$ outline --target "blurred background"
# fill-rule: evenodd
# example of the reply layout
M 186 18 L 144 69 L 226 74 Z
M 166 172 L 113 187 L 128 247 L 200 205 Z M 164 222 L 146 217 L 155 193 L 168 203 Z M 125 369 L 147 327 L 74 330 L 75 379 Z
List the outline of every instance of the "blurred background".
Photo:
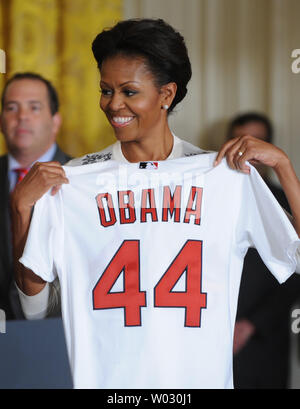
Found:
M 78 156 L 86 153 L 100 150 L 111 143 L 113 139 L 112 131 L 99 107 L 99 76 L 91 49 L 91 44 L 96 35 L 105 27 L 109 27 L 123 17 L 123 2 L 119 0 L 0 0 L 0 48 L 6 51 L 6 75 L 0 74 L 0 88 L 6 79 L 16 72 L 23 71 L 33 71 L 41 74 L 54 83 L 59 95 L 63 125 L 58 140 L 61 147 L 72 156 Z M 1 137 L 1 149 L 4 150 L 3 140 Z
M 300 48 L 300 0 L 0 0 L 0 48 L 6 52 L 6 74 L 0 74 L 0 89 L 11 75 L 19 71 L 33 71 L 41 74 L 52 81 L 59 93 L 63 122 L 58 141 L 63 150 L 73 156 L 78 156 L 103 149 L 114 141 L 113 133 L 99 107 L 99 75 L 92 55 L 91 44 L 94 38 L 103 28 L 112 26 L 120 19 L 138 17 L 161 17 L 181 32 L 185 38 L 193 68 L 193 75 L 187 97 L 170 118 L 171 129 L 180 137 L 205 149 L 218 150 L 224 140 L 228 123 L 233 116 L 244 111 L 255 110 L 266 114 L 272 120 L 275 130 L 274 143 L 285 151 L 291 159 L 300 178 L 300 111 L 300 75 L 292 72 L 292 51 Z M 296 353 L 298 340 L 293 336 L 291 387 L 300 387 L 300 373 L 298 357 Z M 0 136 L 0 154 L 5 153 L 4 141 Z

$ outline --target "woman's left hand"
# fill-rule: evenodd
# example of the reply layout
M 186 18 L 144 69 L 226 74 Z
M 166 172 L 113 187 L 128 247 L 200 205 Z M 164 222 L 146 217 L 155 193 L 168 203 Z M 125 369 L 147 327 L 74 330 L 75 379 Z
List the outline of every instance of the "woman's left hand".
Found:
M 288 200 L 293 217 L 292 222 L 300 238 L 300 182 L 296 174 L 291 161 L 284 151 L 271 144 L 249 135 L 242 136 L 231 139 L 222 146 L 215 160 L 215 166 L 219 164 L 224 157 L 226 157 L 229 167 L 233 169 L 241 171 L 244 173 L 250 173 L 250 169 L 245 162 L 247 161 L 254 165 L 265 165 L 271 167 L 275 172 L 282 188 Z M 300 269 L 300 257 L 297 268 Z
M 229 167 L 236 170 L 239 170 L 245 173 L 249 173 L 250 169 L 245 162 L 247 161 L 253 165 L 257 165 L 259 164 L 268 166 L 272 168 L 276 171 L 276 169 L 287 164 L 289 160 L 288 156 L 279 148 L 267 142 L 249 135 L 245 135 L 245 136 L 233 138 L 226 142 L 221 148 L 216 158 L 215 166 L 219 164 L 224 157 L 226 157 Z

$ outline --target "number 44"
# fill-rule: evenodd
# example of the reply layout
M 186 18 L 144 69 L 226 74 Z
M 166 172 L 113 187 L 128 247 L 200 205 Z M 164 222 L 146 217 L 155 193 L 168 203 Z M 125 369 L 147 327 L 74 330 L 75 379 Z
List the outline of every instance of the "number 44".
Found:
M 125 240 L 115 254 L 95 286 L 93 290 L 93 305 L 94 309 L 101 309 L 124 308 L 124 321 L 125 326 L 141 326 L 141 308 L 146 306 L 146 292 L 140 290 L 140 249 L 138 240 Z M 207 294 L 201 291 L 202 269 L 202 241 L 188 240 L 179 252 L 167 270 L 154 288 L 154 307 L 162 307 L 185 308 L 185 320 L 184 325 L 188 327 L 201 327 L 201 312 L 202 308 L 206 308 L 207 302 Z M 121 273 L 123 273 L 123 292 L 110 292 Z M 186 285 L 185 291 L 174 291 L 173 289 L 180 278 L 184 273 Z

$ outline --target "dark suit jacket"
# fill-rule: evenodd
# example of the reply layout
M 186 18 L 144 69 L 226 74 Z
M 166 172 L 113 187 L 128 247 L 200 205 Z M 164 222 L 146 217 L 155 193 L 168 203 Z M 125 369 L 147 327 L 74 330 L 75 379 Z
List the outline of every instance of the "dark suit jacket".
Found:
M 5 311 L 7 320 L 16 319 L 24 319 L 24 315 L 22 311 L 17 290 L 13 284 L 14 282 L 13 264 L 12 255 L 12 242 L 9 209 L 9 191 L 8 168 L 8 159 L 7 155 L 0 156 L 0 309 Z M 71 158 L 61 151 L 58 146 L 52 160 L 60 162 L 62 164 L 66 163 Z
M 241 351 L 234 358 L 234 383 L 236 388 L 286 388 L 289 374 L 289 347 L 291 330 L 290 325 L 290 309 L 300 295 L 300 275 L 295 273 L 284 283 L 280 284 L 266 267 L 255 249 L 249 249 L 245 258 L 238 301 L 237 320 L 245 318 L 255 325 L 256 332 Z M 270 189 L 277 200 L 285 210 L 290 211 L 287 200 L 282 190 L 268 181 L 267 183 Z

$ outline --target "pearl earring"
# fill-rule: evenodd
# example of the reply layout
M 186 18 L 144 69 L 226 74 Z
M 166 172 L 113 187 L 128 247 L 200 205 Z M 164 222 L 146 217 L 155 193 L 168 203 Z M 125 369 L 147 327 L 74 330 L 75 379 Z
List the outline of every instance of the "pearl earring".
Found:
M 163 109 L 168 110 L 169 106 L 167 105 L 163 105 Z

